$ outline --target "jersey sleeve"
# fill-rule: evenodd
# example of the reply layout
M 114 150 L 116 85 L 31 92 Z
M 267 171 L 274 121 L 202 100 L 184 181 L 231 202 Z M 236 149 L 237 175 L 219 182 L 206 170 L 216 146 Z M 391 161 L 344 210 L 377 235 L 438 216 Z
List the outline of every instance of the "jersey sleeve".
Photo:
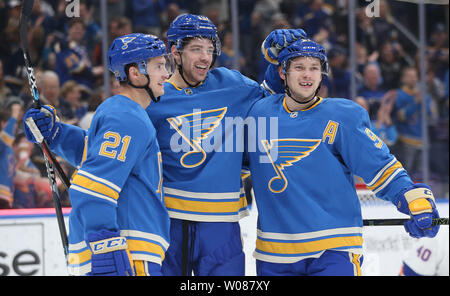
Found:
M 269 91 L 265 89 L 263 85 L 259 85 L 258 83 L 251 79 L 241 74 L 243 81 L 244 86 L 248 94 L 247 96 L 250 102 L 252 103 L 262 98 L 270 95 Z
M 284 93 L 285 91 L 283 84 L 278 72 L 278 66 L 271 64 L 267 67 L 264 77 L 264 80 L 261 85 L 262 85 L 264 89 L 268 91 L 271 94 Z
M 85 146 L 85 139 L 87 131 L 77 126 L 69 124 L 61 123 L 61 130 L 58 136 L 52 142 L 50 147 L 52 151 L 63 158 L 71 164 L 72 166 L 77 167 L 81 164 Z
M 88 131 L 87 149 L 85 159 L 73 180 L 70 190 L 71 201 L 76 214 L 81 216 L 79 220 L 84 222 L 83 227 L 85 238 L 89 232 L 105 229 L 118 230 L 116 209 L 119 197 L 123 187 L 146 148 L 148 133 L 145 133 L 146 127 L 138 118 L 124 114 L 118 116 L 105 116 L 97 120 L 95 125 Z
M 413 183 L 400 162 L 392 155 L 384 142 L 372 132 L 368 113 L 362 108 L 356 105 L 346 114 L 351 114 L 351 116 L 346 115 L 339 125 L 343 125 L 338 127 L 337 148 L 344 162 L 349 168 L 351 172 L 361 177 L 364 181 L 367 187 L 375 193 L 380 198 L 396 203 L 395 197 L 398 192 L 404 188 L 412 187 Z

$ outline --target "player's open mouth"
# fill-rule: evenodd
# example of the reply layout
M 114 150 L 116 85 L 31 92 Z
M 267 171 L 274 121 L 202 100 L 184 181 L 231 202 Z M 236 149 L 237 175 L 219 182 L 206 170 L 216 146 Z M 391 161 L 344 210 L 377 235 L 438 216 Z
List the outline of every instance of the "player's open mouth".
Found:
M 205 65 L 195 65 L 195 70 L 198 74 L 202 75 L 206 75 L 206 74 L 208 71 L 208 67 Z
M 311 82 L 300 82 L 300 86 L 305 87 L 310 87 L 314 84 Z
M 207 71 L 208 68 L 207 65 L 195 65 L 195 67 L 196 69 L 201 71 L 204 72 L 202 71 Z

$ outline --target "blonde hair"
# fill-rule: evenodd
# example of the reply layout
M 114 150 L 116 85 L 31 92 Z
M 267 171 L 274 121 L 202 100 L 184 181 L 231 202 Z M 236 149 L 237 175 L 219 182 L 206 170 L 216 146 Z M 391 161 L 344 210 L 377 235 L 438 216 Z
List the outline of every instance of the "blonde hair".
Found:
M 77 82 L 73 80 L 68 80 L 70 81 L 67 81 L 62 85 L 60 93 L 63 98 L 65 98 L 69 92 L 70 92 L 79 86 Z

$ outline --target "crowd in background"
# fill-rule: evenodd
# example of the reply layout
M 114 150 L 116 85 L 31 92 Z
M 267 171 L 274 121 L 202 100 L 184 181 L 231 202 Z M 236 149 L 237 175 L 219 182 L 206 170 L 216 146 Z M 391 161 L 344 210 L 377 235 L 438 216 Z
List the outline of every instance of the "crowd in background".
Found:
M 267 64 L 260 51 L 262 40 L 274 29 L 303 28 L 310 38 L 320 43 L 327 49 L 330 72 L 324 80 L 319 95 L 325 97 L 341 97 L 351 99 L 363 106 L 369 113 L 374 133 L 384 141 L 410 174 L 414 181 L 422 181 L 422 104 L 426 104 L 429 145 L 430 184 L 437 197 L 448 197 L 449 177 L 448 159 L 449 155 L 449 84 L 448 6 L 426 4 L 427 67 L 426 78 L 427 96 L 422 98 L 419 88 L 419 50 L 415 41 L 407 33 L 418 36 L 418 16 L 416 4 L 400 1 L 379 1 L 379 16 L 368 15 L 366 7 L 371 1 L 357 0 L 356 29 L 357 97 L 351 97 L 351 73 L 349 66 L 348 0 L 238 0 L 239 20 L 239 52 L 234 52 L 230 14 L 230 1 L 192 0 L 108 0 L 108 41 L 125 34 L 139 32 L 155 34 L 164 39 L 170 22 L 181 13 L 203 14 L 209 17 L 217 26 L 222 45 L 222 53 L 214 65 L 232 68 L 237 57 L 239 69 L 243 74 L 257 81 L 262 81 Z M 87 129 L 97 107 L 106 97 L 103 87 L 103 72 L 107 71 L 102 62 L 102 34 L 99 1 L 79 0 L 79 17 L 68 17 L 66 0 L 35 0 L 28 32 L 29 49 L 42 103 L 54 105 L 61 120 Z M 44 161 L 39 146 L 29 143 L 23 136 L 22 115 L 34 103 L 29 91 L 19 37 L 20 0 L 0 0 L 0 208 L 52 207 L 51 196 Z M 117 93 L 119 88 L 112 75 L 109 82 L 111 95 Z M 60 185 L 64 206 L 71 206 L 65 189 Z M 75 169 L 60 159 L 69 176 Z

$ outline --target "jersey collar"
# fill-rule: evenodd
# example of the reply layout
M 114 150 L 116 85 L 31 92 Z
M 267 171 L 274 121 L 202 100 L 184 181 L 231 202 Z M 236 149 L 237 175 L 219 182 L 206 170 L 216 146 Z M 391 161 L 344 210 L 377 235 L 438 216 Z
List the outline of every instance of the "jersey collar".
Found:
M 309 107 L 307 109 L 301 110 L 300 111 L 305 111 L 313 109 L 315 107 L 323 101 L 323 98 L 318 96 L 319 100 Z M 283 101 L 283 105 L 284 109 L 287 113 L 298 112 L 298 111 L 290 111 L 287 106 L 286 103 L 286 96 L 284 96 Z

